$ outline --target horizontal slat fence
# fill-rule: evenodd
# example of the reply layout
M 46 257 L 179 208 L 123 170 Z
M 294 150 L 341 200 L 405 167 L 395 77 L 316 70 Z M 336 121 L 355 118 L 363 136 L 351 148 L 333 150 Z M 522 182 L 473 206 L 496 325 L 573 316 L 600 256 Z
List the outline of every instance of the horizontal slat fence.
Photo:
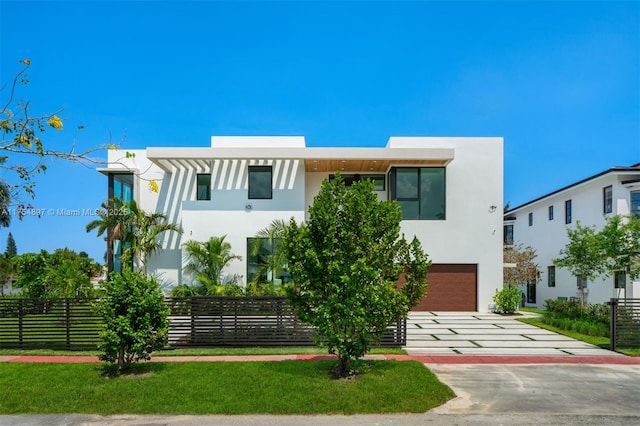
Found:
M 224 347 L 269 346 L 315 346 L 314 328 L 300 322 L 285 297 L 265 296 L 261 297 L 211 297 L 167 298 L 166 302 L 171 310 L 169 333 L 169 347 Z M 44 348 L 73 350 L 96 349 L 102 322 L 92 306 L 96 300 L 88 299 L 0 299 L 0 348 Z M 401 320 L 382 337 L 380 347 L 398 347 L 406 344 L 406 321 Z
M 615 350 L 619 348 L 634 349 L 640 348 L 640 299 L 625 299 L 612 299 L 609 303 L 611 310 L 611 327 L 610 334 L 611 338 L 610 342 L 611 350 Z

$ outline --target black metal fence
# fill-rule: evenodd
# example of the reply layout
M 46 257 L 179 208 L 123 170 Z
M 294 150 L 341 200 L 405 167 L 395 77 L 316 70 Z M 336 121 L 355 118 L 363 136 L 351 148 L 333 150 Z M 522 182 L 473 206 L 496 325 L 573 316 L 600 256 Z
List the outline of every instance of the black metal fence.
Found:
M 610 348 L 613 352 L 618 348 L 640 348 L 640 299 L 618 299 L 612 298 L 608 303 L 611 309 L 610 332 Z
M 169 347 L 218 347 L 267 346 L 313 346 L 315 342 L 315 332 L 313 328 L 300 322 L 285 297 L 266 296 L 262 297 L 211 297 L 167 298 L 166 302 L 170 308 Z M 44 348 L 74 350 L 95 349 L 99 340 L 99 333 L 102 327 L 101 320 L 93 307 L 94 299 L 30 299 L 0 298 L 0 348 L 16 348 L 25 349 Z M 379 343 L 383 347 L 398 347 L 406 344 L 406 320 L 400 320 L 395 326 L 390 327 Z

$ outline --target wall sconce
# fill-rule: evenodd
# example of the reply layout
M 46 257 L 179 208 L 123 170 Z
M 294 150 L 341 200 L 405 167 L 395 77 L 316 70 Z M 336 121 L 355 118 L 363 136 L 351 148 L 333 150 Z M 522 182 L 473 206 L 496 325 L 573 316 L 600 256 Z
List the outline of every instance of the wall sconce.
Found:
M 252 204 L 246 204 L 245 207 L 246 210 L 252 210 L 253 208 Z
M 493 213 L 497 210 L 497 206 L 495 205 L 491 205 L 489 208 L 489 212 L 492 213 Z

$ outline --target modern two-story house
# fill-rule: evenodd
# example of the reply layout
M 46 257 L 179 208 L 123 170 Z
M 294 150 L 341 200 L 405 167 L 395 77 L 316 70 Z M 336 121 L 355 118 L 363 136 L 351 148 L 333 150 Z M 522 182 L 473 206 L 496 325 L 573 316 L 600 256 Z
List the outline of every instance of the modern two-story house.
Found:
M 595 226 L 598 230 L 604 226 L 607 216 L 616 215 L 640 214 L 640 163 L 629 167 L 614 167 L 530 201 L 505 212 L 503 237 L 505 245 L 520 244 L 534 248 L 538 254 L 536 259 L 541 271 L 540 281 L 535 285 L 526 286 L 527 306 L 543 307 L 546 299 L 579 297 L 578 286 L 586 286 L 587 301 L 591 303 L 604 303 L 614 297 L 640 297 L 640 282 L 632 282 L 622 270 L 614 276 L 601 277 L 592 282 L 586 282 L 571 275 L 567 269 L 554 267 L 553 259 L 560 257 L 560 252 L 568 242 L 566 227 L 574 227 L 578 220 L 582 226 Z
M 275 219 L 303 221 L 308 218 L 308 210 L 323 181 L 340 172 L 348 183 L 356 175 L 374 180 L 379 199 L 396 199 L 404 213 L 401 228 L 407 239 L 418 237 L 433 263 L 429 271 L 429 294 L 416 309 L 434 311 L 486 311 L 502 281 L 501 207 L 503 202 L 503 138 L 390 137 L 385 148 L 307 147 L 304 137 L 214 137 L 210 147 L 148 148 L 144 150 L 109 150 L 109 166 L 99 170 L 108 176 L 110 198 L 116 196 L 126 200 L 135 199 L 141 208 L 149 212 L 163 212 L 170 222 L 182 225 L 183 234 L 172 233 L 165 235 L 162 251 L 149 260 L 149 271 L 155 273 L 169 286 L 190 281 L 183 272 L 184 260 L 182 245 L 187 240 L 205 241 L 212 236 L 225 236 L 234 253 L 242 256 L 242 260 L 234 262 L 226 273 L 238 276 L 243 284 L 255 278 L 257 260 L 249 247 L 257 231 L 265 228 Z M 109 247 L 109 268 L 118 268 L 117 247 Z

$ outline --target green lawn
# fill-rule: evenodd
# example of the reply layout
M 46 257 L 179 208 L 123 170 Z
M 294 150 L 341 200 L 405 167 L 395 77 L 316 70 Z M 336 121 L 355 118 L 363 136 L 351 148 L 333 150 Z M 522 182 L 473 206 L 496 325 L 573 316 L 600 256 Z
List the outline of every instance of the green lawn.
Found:
M 518 318 L 519 321 L 529 324 L 561 334 L 566 335 L 566 336 L 592 344 L 608 350 L 610 347 L 610 339 L 607 337 L 590 336 L 572 331 L 562 329 L 543 323 L 541 318 Z M 618 352 L 631 356 L 640 356 L 640 349 L 617 349 Z
M 0 414 L 40 413 L 151 414 L 333 414 L 423 412 L 442 404 L 454 396 L 453 392 L 420 363 L 411 361 L 370 361 L 365 363 L 366 372 L 354 380 L 332 380 L 329 371 L 335 366 L 335 362 L 284 361 L 280 362 L 186 363 L 147 363 L 134 366 L 137 374 L 113 378 L 101 374 L 103 367 L 99 364 L 58 364 L 0 363 L 0 389 L 11 390 L 3 393 L 0 399 Z

